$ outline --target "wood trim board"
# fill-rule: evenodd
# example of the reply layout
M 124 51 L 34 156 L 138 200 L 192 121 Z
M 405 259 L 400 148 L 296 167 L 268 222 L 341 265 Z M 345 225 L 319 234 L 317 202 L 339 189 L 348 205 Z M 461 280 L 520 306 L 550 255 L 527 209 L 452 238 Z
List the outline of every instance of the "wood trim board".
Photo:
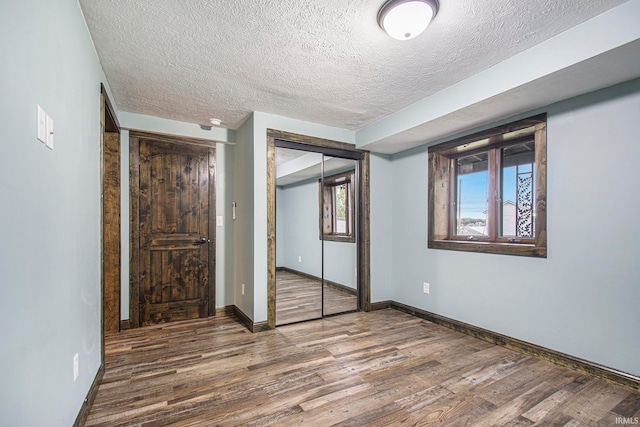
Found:
M 262 332 L 272 329 L 269 326 L 267 321 L 255 322 L 246 315 L 241 309 L 234 305 L 233 308 L 233 313 L 247 328 L 247 329 L 253 333 Z
M 84 400 L 79 412 L 73 425 L 73 427 L 83 427 L 85 424 L 92 406 L 94 402 L 97 395 L 99 386 L 102 382 L 104 376 L 105 370 L 104 361 L 100 366 L 92 383 L 85 399 Z

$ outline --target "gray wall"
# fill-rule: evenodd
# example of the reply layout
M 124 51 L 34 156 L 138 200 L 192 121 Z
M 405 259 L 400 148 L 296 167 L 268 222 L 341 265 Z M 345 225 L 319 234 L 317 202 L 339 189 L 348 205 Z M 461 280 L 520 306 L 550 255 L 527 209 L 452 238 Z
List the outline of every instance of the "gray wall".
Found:
M 3 62 L 0 83 L 0 116 L 2 120 L 2 136 L 0 160 L 0 269 L 2 276 L 0 351 L 0 423 L 9 426 L 71 426 L 74 421 L 99 367 L 101 350 L 100 309 L 100 83 L 105 80 L 77 1 L 63 0 L 26 0 L 17 2 L 3 1 L 0 5 L 0 56 Z M 50 150 L 36 139 L 36 107 L 39 103 L 53 119 L 55 128 L 55 150 Z M 79 378 L 73 383 L 73 355 L 79 353 Z
M 322 252 L 323 242 L 319 237 L 318 180 L 312 180 L 278 189 L 276 196 L 281 199 L 276 204 L 276 216 L 281 219 L 282 225 L 276 231 L 282 240 L 281 245 L 277 247 L 276 254 L 280 253 L 282 258 L 282 266 L 318 277 L 322 277 Z M 355 243 L 324 241 L 324 279 L 353 288 L 357 288 L 355 271 L 357 256 Z M 300 256 L 303 262 L 298 262 Z
M 391 281 L 385 294 L 398 301 L 491 330 L 632 373 L 640 376 L 640 240 L 640 201 L 638 194 L 640 147 L 637 140 L 640 133 L 640 79 L 553 105 L 546 109 L 548 117 L 548 259 L 541 259 L 427 249 L 427 150 L 425 146 L 392 156 L 391 165 L 391 192 L 386 195 L 393 208 L 390 231 L 392 236 Z M 372 212 L 379 212 L 382 196 L 372 194 Z M 421 293 L 424 281 L 431 283 L 431 294 Z M 374 194 L 385 191 L 384 187 L 372 186 Z

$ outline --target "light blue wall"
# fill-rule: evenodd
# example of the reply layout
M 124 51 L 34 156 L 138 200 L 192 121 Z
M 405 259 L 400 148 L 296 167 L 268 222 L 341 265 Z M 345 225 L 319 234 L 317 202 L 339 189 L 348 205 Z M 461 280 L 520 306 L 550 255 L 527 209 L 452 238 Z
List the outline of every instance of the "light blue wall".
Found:
M 284 222 L 285 214 L 282 209 L 282 187 L 276 187 L 276 267 L 284 267 L 284 262 L 286 249 L 284 245 Z
M 250 318 L 254 320 L 254 260 L 256 256 L 254 252 L 254 222 L 257 215 L 254 210 L 254 114 L 245 121 L 236 133 L 237 146 L 235 146 L 233 175 L 234 185 L 234 200 L 237 204 L 236 213 L 236 219 L 233 223 L 234 243 L 234 292 L 233 297 L 234 305 Z M 245 292 L 242 296 L 241 287 L 245 283 Z M 261 211 L 266 213 L 266 207 Z M 264 159 L 266 164 L 266 153 Z
M 235 146 L 224 144 L 216 144 L 216 214 L 223 217 L 223 226 L 216 226 L 216 307 L 230 306 L 234 304 L 234 230 L 234 222 L 232 218 L 232 206 L 235 191 L 234 176 Z
M 283 218 L 282 228 L 278 230 L 282 235 L 283 262 L 282 266 L 318 277 L 323 275 L 322 266 L 322 255 L 323 242 L 319 237 L 318 180 L 313 180 L 284 187 L 277 194 L 281 198 L 279 211 L 277 202 L 276 209 L 276 215 Z M 324 279 L 353 288 L 357 288 L 355 272 L 357 256 L 355 243 L 324 241 Z
M 77 2 L 65 0 L 26 0 L 0 3 L 0 56 L 3 64 L 0 70 L 0 116 L 3 120 L 0 162 L 0 269 L 2 273 L 0 319 L 3 326 L 0 332 L 0 423 L 9 426 L 71 426 L 76 418 L 101 363 L 100 298 L 100 86 L 104 76 Z M 55 150 L 50 150 L 36 139 L 36 107 L 39 103 L 53 119 L 55 128 Z M 79 353 L 79 378 L 73 383 L 73 355 Z
M 392 282 L 387 290 L 395 300 L 484 328 L 635 374 L 640 375 L 640 224 L 640 200 L 638 194 L 640 147 L 637 140 L 640 133 L 640 79 L 631 82 L 556 104 L 545 109 L 548 113 L 548 257 L 544 259 L 427 249 L 427 150 L 424 146 L 394 156 L 391 163 L 392 247 Z M 431 294 L 422 293 L 422 282 L 431 282 Z M 381 204 L 372 202 L 372 212 L 378 212 Z M 373 186 L 374 193 L 385 189 Z
M 393 234 L 391 233 L 393 208 L 392 203 L 392 195 L 395 190 L 391 185 L 391 161 L 389 156 L 372 154 L 370 156 L 370 243 L 371 302 L 385 301 L 393 299 L 394 291 L 391 270 L 392 244 Z

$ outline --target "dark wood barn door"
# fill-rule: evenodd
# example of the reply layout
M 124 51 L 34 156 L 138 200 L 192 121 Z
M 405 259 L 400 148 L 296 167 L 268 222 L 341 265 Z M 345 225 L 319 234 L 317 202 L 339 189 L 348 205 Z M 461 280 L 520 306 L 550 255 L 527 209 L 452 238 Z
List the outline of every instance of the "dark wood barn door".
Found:
M 210 280 L 213 280 L 214 262 L 215 229 L 211 219 L 215 217 L 214 193 L 215 165 L 215 148 L 140 138 L 139 155 L 139 317 L 141 326 L 153 324 L 208 316 L 210 303 Z

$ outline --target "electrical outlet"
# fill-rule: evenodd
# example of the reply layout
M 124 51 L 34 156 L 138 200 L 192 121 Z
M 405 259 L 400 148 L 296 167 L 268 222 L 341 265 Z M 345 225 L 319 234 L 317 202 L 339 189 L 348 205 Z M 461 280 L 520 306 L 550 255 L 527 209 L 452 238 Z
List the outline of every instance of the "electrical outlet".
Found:
M 298 262 L 301 263 L 302 262 L 302 258 L 300 255 L 298 258 Z
M 428 282 L 424 282 L 423 285 L 423 291 L 425 294 L 429 294 L 430 292 L 430 284 Z
M 80 354 L 76 353 L 73 358 L 73 380 L 75 383 L 79 375 L 79 355 Z
M 241 293 L 244 297 L 245 293 L 245 286 L 244 282 L 241 286 Z

